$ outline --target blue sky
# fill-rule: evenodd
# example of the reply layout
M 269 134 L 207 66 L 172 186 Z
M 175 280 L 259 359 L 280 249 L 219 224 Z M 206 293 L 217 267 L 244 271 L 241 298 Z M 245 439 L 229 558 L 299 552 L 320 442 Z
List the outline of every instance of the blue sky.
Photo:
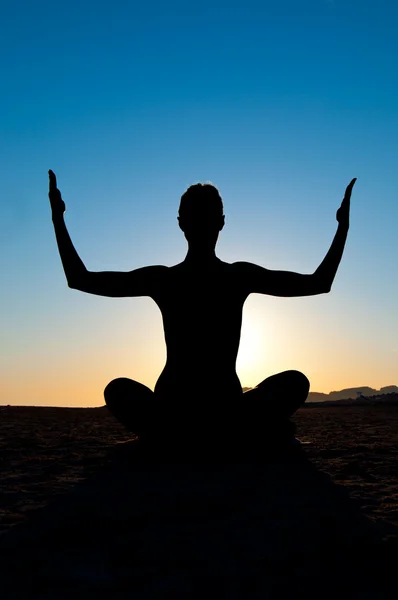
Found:
M 252 295 L 246 303 L 238 370 L 243 385 L 254 385 L 270 374 L 288 368 L 301 368 L 310 378 L 314 392 L 364 385 L 379 386 L 398 383 L 397 251 L 398 55 L 398 5 L 392 1 L 335 1 L 208 2 L 54 2 L 3 2 L 0 9 L 0 54 L 2 81 L 0 100 L 0 235 L 2 290 L 0 299 L 1 341 L 1 404 L 102 405 L 102 389 L 110 379 L 124 374 L 153 387 L 164 363 L 165 353 L 160 314 L 150 299 L 108 299 L 81 294 L 67 288 L 55 243 L 47 197 L 47 170 L 54 169 L 67 206 L 66 221 L 73 241 L 87 267 L 93 270 L 128 270 L 148 264 L 173 264 L 183 259 L 187 247 L 176 221 L 179 197 L 191 183 L 211 180 L 219 189 L 225 204 L 226 226 L 219 240 L 218 255 L 226 261 L 248 260 L 270 268 L 312 272 L 325 255 L 336 229 L 335 213 L 349 180 L 358 177 L 352 200 L 351 228 L 343 260 L 330 295 L 313 298 L 283 299 Z

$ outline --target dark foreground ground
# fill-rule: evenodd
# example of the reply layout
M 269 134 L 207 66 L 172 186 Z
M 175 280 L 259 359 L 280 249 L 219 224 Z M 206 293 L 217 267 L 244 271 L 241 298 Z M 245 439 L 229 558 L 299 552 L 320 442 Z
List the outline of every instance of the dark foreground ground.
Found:
M 39 507 L 45 506 L 55 496 L 63 493 L 102 465 L 109 449 L 114 443 L 131 439 L 131 435 L 125 432 L 105 409 L 81 409 L 10 407 L 0 411 L 0 532 L 5 532 L 12 526 L 25 520 Z M 357 498 L 365 514 L 379 524 L 387 536 L 398 536 L 398 406 L 362 407 L 349 407 L 303 408 L 296 414 L 297 433 L 300 440 L 311 442 L 305 449 L 305 453 L 318 468 L 332 477 L 333 481 L 346 487 L 352 497 Z
M 2 534 L 4 554 L 12 555 L 12 544 L 7 548 L 6 540 L 15 538 L 14 547 L 21 557 L 22 545 L 30 557 L 47 546 L 46 562 L 51 559 L 51 547 L 63 536 L 71 553 L 75 552 L 73 544 L 83 547 L 84 543 L 76 538 L 91 518 L 91 529 L 103 526 L 101 539 L 114 536 L 115 517 L 109 488 L 119 489 L 120 496 L 137 498 L 135 513 L 136 540 L 141 540 L 135 550 L 136 565 L 146 553 L 145 569 L 150 568 L 149 579 L 163 582 L 156 592 L 144 594 L 142 579 L 144 567 L 140 567 L 141 579 L 133 597 L 193 597 L 192 588 L 182 589 L 181 584 L 167 583 L 171 588 L 169 596 L 159 592 L 166 584 L 155 568 L 153 549 L 160 542 L 171 518 L 179 519 L 169 536 L 182 527 L 175 547 L 181 551 L 181 537 L 204 516 L 201 512 L 207 501 L 207 516 L 200 529 L 208 527 L 212 518 L 217 525 L 224 519 L 223 542 L 218 553 L 227 553 L 235 542 L 240 551 L 224 563 L 236 573 L 251 552 L 264 562 L 261 578 L 273 583 L 266 594 L 259 584 L 255 590 L 238 592 L 238 585 L 223 586 L 218 598 L 279 598 L 277 581 L 284 582 L 289 574 L 305 587 L 313 564 L 313 581 L 326 579 L 320 563 L 330 563 L 328 589 L 344 570 L 355 571 L 354 583 L 360 591 L 357 596 L 350 587 L 342 597 L 374 598 L 382 597 L 382 591 L 357 582 L 373 571 L 386 581 L 398 556 L 398 406 L 310 407 L 301 409 L 296 417 L 297 436 L 304 442 L 301 459 L 279 461 L 275 458 L 253 466 L 227 467 L 174 468 L 163 471 L 127 456 L 134 444 L 115 444 L 132 439 L 104 409 L 72 409 L 12 407 L 0 410 L 0 530 Z M 46 510 L 37 510 L 66 497 L 73 486 L 87 490 L 74 500 L 76 506 L 86 504 L 86 514 L 69 517 L 68 525 L 59 526 L 59 516 L 47 517 Z M 79 597 L 75 588 L 55 596 L 55 579 L 52 593 L 22 596 L 28 598 L 54 598 Z M 109 457 L 116 448 L 124 452 L 118 468 L 109 468 Z M 85 488 L 82 482 L 107 469 L 108 473 L 101 482 Z M 41 523 L 19 539 L 14 534 L 36 520 L 41 513 Z M 103 589 L 109 584 L 108 595 L 122 598 L 130 596 L 118 595 L 106 578 L 96 582 Z M 256 574 L 240 576 L 240 580 L 255 582 L 260 567 L 256 566 Z M 85 556 L 91 552 L 92 538 L 85 533 Z M 106 488 L 108 497 L 95 507 L 99 491 Z M 42 541 L 36 539 L 48 521 L 52 524 Z M 173 496 L 173 506 L 161 516 L 175 489 L 179 493 Z M 327 595 L 325 590 L 308 590 L 308 596 Z M 130 483 L 119 483 L 126 476 L 137 487 L 132 495 Z M 214 530 L 208 529 L 207 545 L 212 546 Z M 74 540 L 66 539 L 65 529 L 73 530 Z M 118 525 L 123 527 L 123 509 L 121 504 Z M 231 533 L 232 522 L 235 532 L 227 546 L 225 540 Z M 271 549 L 264 545 L 267 536 L 273 540 Z M 230 485 L 229 499 L 220 499 Z M 197 534 L 193 528 L 189 536 L 190 544 Z M 203 498 L 192 508 L 192 497 Z M 147 514 L 137 522 L 137 513 L 143 515 L 144 506 Z M 243 520 L 248 513 L 252 515 L 250 524 Z M 358 523 L 354 533 L 349 531 L 354 521 Z M 257 531 L 261 531 L 262 540 L 254 540 Z M 190 558 L 196 570 L 199 558 Z M 18 566 L 17 576 L 23 575 L 23 567 Z M 380 571 L 381 566 L 388 563 L 386 573 Z M 209 585 L 215 585 L 214 570 Z M 143 549 L 151 538 L 151 549 Z M 235 582 L 236 575 L 223 578 Z M 180 504 L 177 511 L 175 503 L 178 495 Z M 374 533 L 377 543 L 369 542 Z M 152 522 L 142 529 L 144 520 Z M 19 598 L 17 591 L 9 597 Z M 335 566 L 336 554 L 341 560 Z M 182 490 L 181 480 L 188 489 Z M 237 561 L 233 570 L 231 560 Z M 278 568 L 282 571 L 275 580 Z M 172 552 L 165 548 L 165 556 Z M 214 498 L 218 498 L 216 511 Z

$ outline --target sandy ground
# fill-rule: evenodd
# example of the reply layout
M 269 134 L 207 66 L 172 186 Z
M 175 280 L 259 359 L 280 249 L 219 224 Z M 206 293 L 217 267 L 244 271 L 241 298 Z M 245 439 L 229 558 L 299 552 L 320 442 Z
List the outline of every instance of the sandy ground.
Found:
M 131 438 L 105 409 L 79 409 L 16 407 L 0 409 L 0 532 L 4 533 L 14 525 L 25 521 L 37 508 L 42 507 L 104 465 L 111 445 Z M 305 451 L 318 468 L 331 476 L 334 482 L 344 486 L 358 502 L 366 516 L 376 522 L 384 539 L 397 548 L 398 539 L 398 406 L 383 406 L 369 407 L 357 406 L 353 407 L 310 407 L 301 409 L 296 415 L 297 433 L 301 440 L 310 442 Z

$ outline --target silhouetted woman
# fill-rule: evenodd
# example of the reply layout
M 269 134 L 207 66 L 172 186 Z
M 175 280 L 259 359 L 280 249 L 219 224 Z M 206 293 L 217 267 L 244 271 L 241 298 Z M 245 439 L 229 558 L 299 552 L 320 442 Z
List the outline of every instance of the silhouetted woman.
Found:
M 320 265 L 312 274 L 270 270 L 248 262 L 225 263 L 216 256 L 215 249 L 219 233 L 224 227 L 223 203 L 217 189 L 209 184 L 193 184 L 181 197 L 178 221 L 188 243 L 188 253 L 182 263 L 169 267 L 161 265 L 144 267 L 127 272 L 88 272 L 73 246 L 64 222 L 65 205 L 57 188 L 55 173 L 49 170 L 50 186 L 49 195 L 57 243 L 69 287 L 83 292 L 110 297 L 130 297 L 149 296 L 156 302 L 162 314 L 167 352 L 166 363 L 153 391 L 141 383 L 127 378 L 118 378 L 108 384 L 104 392 L 106 404 L 117 419 L 143 440 L 167 436 L 179 440 L 212 439 L 237 434 L 256 439 L 266 436 L 295 438 L 289 419 L 306 400 L 309 390 L 309 381 L 302 373 L 292 370 L 271 376 L 244 394 L 235 370 L 240 338 L 243 306 L 250 293 L 257 293 L 286 297 L 315 295 L 329 292 L 343 253 L 349 226 L 350 197 L 356 178 L 348 186 L 337 214 L 338 228 L 330 248 Z

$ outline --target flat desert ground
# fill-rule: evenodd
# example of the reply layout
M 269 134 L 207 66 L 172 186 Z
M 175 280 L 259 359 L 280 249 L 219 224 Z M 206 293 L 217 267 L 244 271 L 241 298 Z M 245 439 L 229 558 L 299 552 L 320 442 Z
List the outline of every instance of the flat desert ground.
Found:
M 132 438 L 104 408 L 1 407 L 0 412 L 0 461 L 1 469 L 0 492 L 0 534 L 25 521 L 39 508 L 45 506 L 96 471 L 105 463 L 110 447 Z M 334 482 L 344 487 L 360 506 L 363 513 L 377 525 L 383 538 L 396 552 L 398 540 L 398 405 L 381 404 L 377 406 L 346 406 L 304 407 L 296 413 L 297 436 L 304 442 L 306 455 L 320 470 L 330 475 Z

